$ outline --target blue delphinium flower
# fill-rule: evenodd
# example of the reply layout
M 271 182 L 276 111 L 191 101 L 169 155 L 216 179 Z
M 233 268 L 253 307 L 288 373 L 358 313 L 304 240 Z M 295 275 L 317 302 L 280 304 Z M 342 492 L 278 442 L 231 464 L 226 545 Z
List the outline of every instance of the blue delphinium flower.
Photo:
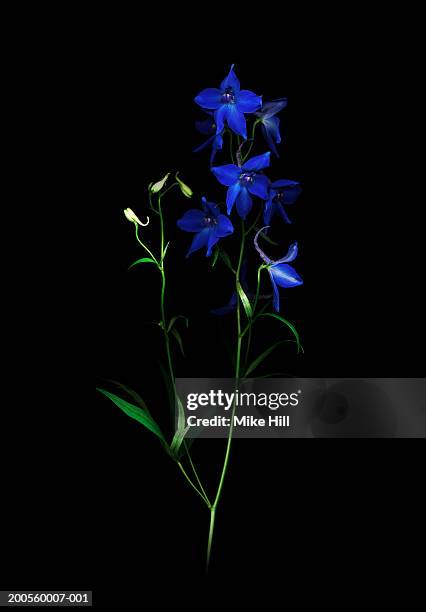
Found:
M 240 167 L 234 164 L 230 164 L 216 167 L 212 167 L 212 171 L 220 183 L 228 187 L 226 203 L 228 216 L 236 202 L 237 211 L 241 218 L 245 219 L 252 207 L 252 194 L 266 201 L 269 196 L 269 179 L 259 172 L 270 165 L 270 152 L 254 157 L 247 161 Z
M 184 231 L 196 233 L 189 250 L 187 256 L 205 246 L 207 247 L 207 251 L 206 255 L 210 256 L 214 245 L 218 242 L 220 238 L 227 236 L 233 233 L 234 229 L 230 220 L 226 215 L 220 214 L 220 210 L 217 204 L 208 202 L 204 196 L 202 199 L 202 210 L 194 209 L 189 210 L 177 222 L 178 227 Z
M 258 110 L 262 105 L 262 98 L 249 90 L 241 90 L 239 81 L 233 69 L 234 65 L 232 65 L 229 74 L 222 82 L 220 88 L 208 88 L 202 91 L 195 97 L 195 101 L 201 108 L 214 111 L 217 135 L 222 133 L 226 122 L 230 129 L 245 139 L 247 138 L 247 131 L 244 113 L 252 113 Z
M 280 299 L 278 287 L 288 288 L 297 286 L 303 284 L 303 281 L 291 265 L 287 264 L 296 258 L 298 251 L 298 246 L 296 242 L 291 244 L 287 254 L 281 259 L 274 261 L 267 257 L 265 253 L 261 249 L 258 244 L 258 236 L 267 228 L 265 227 L 258 231 L 254 239 L 255 248 L 259 253 L 266 265 L 271 281 L 273 289 L 273 307 L 278 313 L 280 309 Z
M 206 111 L 209 116 L 207 119 L 195 122 L 196 129 L 201 133 L 210 136 L 207 140 L 193 150 L 194 153 L 200 152 L 212 143 L 212 150 L 210 160 L 210 166 L 213 164 L 217 151 L 222 149 L 223 145 L 223 138 L 222 133 L 216 135 L 216 125 L 213 112 Z
M 263 104 L 262 109 L 254 114 L 259 118 L 259 119 L 262 124 L 262 130 L 266 141 L 271 149 L 278 158 L 279 156 L 277 149 L 275 145 L 281 143 L 281 137 L 279 129 L 280 119 L 274 116 L 287 106 L 287 98 L 283 98 Z
M 291 224 L 291 222 L 284 207 L 287 205 L 293 204 L 299 196 L 302 190 L 298 182 L 287 180 L 279 180 L 274 182 L 270 185 L 269 198 L 264 207 L 264 221 L 265 225 L 269 225 L 274 215 L 277 214 L 287 223 Z

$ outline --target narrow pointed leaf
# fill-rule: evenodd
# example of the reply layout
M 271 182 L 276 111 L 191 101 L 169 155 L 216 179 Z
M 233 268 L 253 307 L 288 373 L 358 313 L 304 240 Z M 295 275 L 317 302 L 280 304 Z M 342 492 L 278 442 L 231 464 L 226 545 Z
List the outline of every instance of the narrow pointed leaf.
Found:
M 156 264 L 158 263 L 151 258 L 141 258 L 132 263 L 130 267 L 129 265 L 129 270 L 135 266 L 142 263 L 151 263 Z
M 220 249 L 218 248 L 216 248 L 214 252 L 213 257 L 211 262 L 211 266 L 213 267 L 215 266 L 218 259 L 220 253 Z
M 172 335 L 176 338 L 177 341 L 183 356 L 185 356 L 184 352 L 182 339 L 178 331 L 174 328 L 171 331 Z
M 149 430 L 159 437 L 162 442 L 166 443 L 165 439 L 159 427 L 152 417 L 147 414 L 143 409 L 130 403 L 123 399 L 101 388 L 97 388 L 97 390 L 108 398 L 127 415 L 140 423 Z
M 266 317 L 266 316 L 274 318 L 278 320 L 287 326 L 291 330 L 295 337 L 297 345 L 298 350 L 298 354 L 302 349 L 300 342 L 300 338 L 298 333 L 294 325 L 283 317 L 275 313 L 263 313 L 257 316 L 262 317 Z
M 232 265 L 229 257 L 225 251 L 221 250 L 220 251 L 220 256 L 229 269 L 235 274 L 236 273 Z
M 238 281 L 237 283 L 237 290 L 243 305 L 246 314 L 249 320 L 250 319 L 251 319 L 253 315 L 252 308 L 250 302 L 241 285 Z
M 254 360 L 248 367 L 244 374 L 246 378 L 250 375 L 250 373 L 254 371 L 276 348 L 286 341 L 280 341 L 275 343 L 269 347 Z
M 134 390 L 118 381 L 112 380 L 108 381 L 112 383 L 127 393 L 128 396 L 134 401 L 150 416 L 151 416 L 148 408 L 145 402 L 141 396 Z
M 189 324 L 188 318 L 182 315 L 174 315 L 170 321 L 168 328 L 168 332 L 170 332 L 174 325 L 177 320 L 181 318 L 185 320 L 187 329 Z

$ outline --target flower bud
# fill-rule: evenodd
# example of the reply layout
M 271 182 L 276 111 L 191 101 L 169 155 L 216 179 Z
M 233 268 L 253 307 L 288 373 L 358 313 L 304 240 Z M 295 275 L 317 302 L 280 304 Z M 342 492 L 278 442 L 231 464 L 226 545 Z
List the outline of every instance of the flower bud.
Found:
M 188 186 L 179 179 L 178 174 L 179 173 L 176 173 L 175 178 L 178 183 L 183 194 L 184 195 L 189 198 L 191 198 L 193 194 L 193 192 L 189 186 Z
M 149 224 L 149 218 L 147 215 L 147 219 L 146 223 L 141 222 L 140 220 L 132 210 L 132 209 L 128 208 L 123 211 L 127 220 L 134 223 L 135 225 L 146 226 Z
M 150 190 L 152 193 L 156 193 L 160 191 L 164 186 L 170 174 L 171 173 L 167 173 L 164 177 L 164 178 L 159 181 L 155 183 L 150 186 Z

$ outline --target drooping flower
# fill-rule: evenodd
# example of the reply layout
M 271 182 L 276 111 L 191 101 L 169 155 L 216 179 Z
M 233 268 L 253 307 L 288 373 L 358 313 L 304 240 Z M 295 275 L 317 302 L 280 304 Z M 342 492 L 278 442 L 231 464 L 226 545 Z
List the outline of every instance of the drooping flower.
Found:
M 211 144 L 212 146 L 212 150 L 210 160 L 210 166 L 213 164 L 217 151 L 222 149 L 223 145 L 223 138 L 222 133 L 216 135 L 216 125 L 213 112 L 207 111 L 206 112 L 209 116 L 207 119 L 195 122 L 196 129 L 202 134 L 209 136 L 207 140 L 193 150 L 194 154 L 203 150 Z
M 265 253 L 261 249 L 258 244 L 258 236 L 268 227 L 264 227 L 257 232 L 254 240 L 254 244 L 256 249 L 265 263 L 270 277 L 273 289 L 273 307 L 278 313 L 280 309 L 280 299 L 278 287 L 288 288 L 297 286 L 303 284 L 303 281 L 293 267 L 287 264 L 296 258 L 298 251 L 298 247 L 297 242 L 291 244 L 287 254 L 281 259 L 274 261 L 267 257 Z
M 291 224 L 291 220 L 289 218 L 284 206 L 293 204 L 299 196 L 302 190 L 298 182 L 287 180 L 279 180 L 272 183 L 270 186 L 269 198 L 264 207 L 264 221 L 265 225 L 269 225 L 274 215 L 277 214 L 287 223 Z
M 270 165 L 270 152 L 254 157 L 247 161 L 240 167 L 234 164 L 230 164 L 216 167 L 212 167 L 212 171 L 220 183 L 228 187 L 226 203 L 228 216 L 232 210 L 234 203 L 236 203 L 237 211 L 241 218 L 245 219 L 251 209 L 253 204 L 251 194 L 265 200 L 269 198 L 269 179 L 264 175 L 259 172 Z
M 256 112 L 255 114 L 259 119 L 262 125 L 262 130 L 267 144 L 277 157 L 279 156 L 276 145 L 281 142 L 281 137 L 279 129 L 280 119 L 274 116 L 287 106 L 287 99 L 285 98 L 280 99 L 265 103 L 260 111 Z
M 222 134 L 226 122 L 230 129 L 245 139 L 247 138 L 247 128 L 244 113 L 252 113 L 258 110 L 262 105 L 262 97 L 248 90 L 241 90 L 239 81 L 233 69 L 235 64 L 233 64 L 228 75 L 222 82 L 219 88 L 208 88 L 203 90 L 195 97 L 195 101 L 202 109 L 214 111 L 214 115 L 216 126 L 216 134 Z
M 210 256 L 214 245 L 222 238 L 231 234 L 234 230 L 233 226 L 230 220 L 226 215 L 220 214 L 220 210 L 217 204 L 208 202 L 204 196 L 202 199 L 202 210 L 194 209 L 189 210 L 177 222 L 178 227 L 184 231 L 196 233 L 189 250 L 187 256 L 205 246 L 207 247 L 207 251 L 206 255 Z

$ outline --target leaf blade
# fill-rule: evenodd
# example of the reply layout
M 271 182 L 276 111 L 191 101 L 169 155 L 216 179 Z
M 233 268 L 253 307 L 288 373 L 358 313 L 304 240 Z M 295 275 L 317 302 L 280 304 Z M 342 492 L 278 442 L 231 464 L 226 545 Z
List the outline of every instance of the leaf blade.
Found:
M 239 281 L 237 281 L 237 290 L 244 308 L 246 314 L 248 319 L 252 319 L 253 315 L 252 307 L 251 306 L 250 302 Z
M 128 416 L 137 421 L 157 436 L 163 443 L 167 444 L 165 439 L 159 427 L 152 417 L 147 414 L 142 408 L 135 406 L 112 393 L 101 388 L 97 388 L 97 390 L 109 399 Z
M 157 265 L 157 262 L 151 258 L 141 258 L 132 263 L 129 267 L 128 270 L 132 269 L 133 267 L 142 263 L 152 263 L 156 265 Z
M 283 317 L 282 316 L 275 313 L 262 313 L 257 316 L 260 317 L 264 317 L 268 316 L 274 318 L 278 320 L 287 326 L 292 332 L 296 339 L 297 346 L 299 354 L 302 349 L 299 335 L 294 325 Z

